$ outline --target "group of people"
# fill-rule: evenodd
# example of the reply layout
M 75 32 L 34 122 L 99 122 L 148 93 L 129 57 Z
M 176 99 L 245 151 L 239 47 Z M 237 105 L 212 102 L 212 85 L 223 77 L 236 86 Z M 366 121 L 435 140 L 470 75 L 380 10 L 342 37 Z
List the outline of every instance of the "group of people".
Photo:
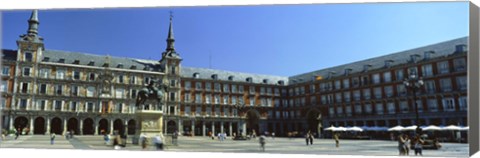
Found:
M 153 143 L 155 146 L 156 150 L 163 150 L 164 148 L 164 143 L 162 137 L 160 135 L 156 135 L 156 136 L 152 138 Z M 144 132 L 142 135 L 140 135 L 139 141 L 143 150 L 146 150 L 149 142 L 148 137 Z
M 219 141 L 224 141 L 226 139 L 227 135 L 225 132 L 223 133 L 219 133 L 218 132 L 217 137 Z
M 413 148 L 416 156 L 418 155 L 422 156 L 422 151 L 423 147 L 421 146 L 425 143 L 424 142 L 419 135 L 417 135 L 411 140 L 409 136 L 405 134 L 400 134 L 398 137 L 398 143 L 399 155 L 404 155 L 408 156 L 412 144 L 413 144 Z

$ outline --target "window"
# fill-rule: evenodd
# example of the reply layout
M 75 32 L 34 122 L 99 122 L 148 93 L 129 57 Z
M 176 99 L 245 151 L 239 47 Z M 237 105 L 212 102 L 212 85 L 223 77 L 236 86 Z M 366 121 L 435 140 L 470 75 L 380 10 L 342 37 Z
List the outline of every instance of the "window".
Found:
M 245 104 L 244 99 L 243 97 L 239 97 L 238 100 L 238 101 L 240 105 L 244 105 Z
M 189 93 L 185 93 L 184 96 L 184 102 L 191 102 L 190 95 Z M 196 102 L 199 103 L 201 102 Z
M 201 90 L 202 88 L 202 83 L 200 82 L 195 82 L 195 89 L 197 90 Z M 209 88 L 205 89 L 208 91 L 211 89 Z
M 231 99 L 231 104 L 236 105 L 237 103 L 236 97 L 237 98 L 236 96 L 232 96 Z
M 86 105 L 86 111 L 89 112 L 93 112 L 94 110 L 94 103 L 90 102 L 87 102 Z
M 449 68 L 448 61 L 441 61 L 443 62 L 439 62 L 437 63 L 438 71 L 441 75 L 442 74 L 449 73 Z
M 62 95 L 63 90 L 63 86 L 61 85 L 56 85 L 55 90 L 55 94 L 60 95 Z
M 408 69 L 408 75 L 414 75 L 418 77 L 418 74 L 417 67 L 411 67 L 409 68 Z
M 466 111 L 468 108 L 467 101 L 467 97 L 465 96 L 460 97 L 458 99 L 459 107 L 460 111 Z
M 385 86 L 384 89 L 386 97 L 393 97 L 393 87 L 391 86 Z
M 171 67 L 171 74 L 176 74 L 176 68 L 173 64 Z
M 80 72 L 78 71 L 73 71 L 73 79 L 75 80 L 79 80 L 80 78 Z
M 239 91 L 239 93 L 243 93 L 244 91 L 244 86 L 243 85 L 239 85 L 238 89 Z
M 223 92 L 225 93 L 229 93 L 230 92 L 229 88 L 229 84 L 223 84 Z
M 30 72 L 31 68 L 27 67 L 26 66 L 23 70 L 23 76 L 30 76 Z
M 255 87 L 253 86 L 249 86 L 249 90 L 250 94 L 255 94 Z
M 69 111 L 75 112 L 77 108 L 77 102 L 73 101 L 70 103 Z
M 336 90 L 341 89 L 341 81 L 340 80 L 336 80 L 335 83 L 335 88 Z
M 370 95 L 371 97 L 370 93 L 370 89 L 363 89 L 363 95 L 364 99 L 368 99 L 367 100 L 371 98 Z
M 466 63 L 465 58 L 456 58 L 458 59 L 454 59 L 454 67 L 455 71 L 465 71 L 466 69 Z
M 249 99 L 251 107 L 252 106 L 255 104 L 255 100 L 254 97 L 250 97 Z
M 8 82 L 4 82 L 2 83 L 0 88 L 1 92 L 7 92 L 8 86 Z
M 215 116 L 219 116 L 221 113 L 220 112 L 220 108 L 221 107 L 217 106 L 215 108 Z
M 45 110 L 46 105 L 46 101 L 44 100 L 39 100 L 37 104 L 37 110 L 41 110 L 41 111 Z
M 423 106 L 422 101 L 423 100 L 419 99 L 417 100 L 416 101 L 416 105 L 418 109 L 418 112 L 423 112 Z
M 185 116 L 189 116 L 191 112 L 191 109 L 189 105 L 186 105 L 184 110 L 184 114 Z
M 376 113 L 381 115 L 381 114 L 385 113 L 384 112 L 383 104 L 381 103 L 376 103 L 375 108 Z
M 29 88 L 29 84 L 27 83 L 22 83 L 21 93 L 22 92 L 23 93 L 27 93 Z
M 310 85 L 310 91 L 311 95 L 313 93 L 315 93 L 315 85 L 313 84 L 314 85 Z
M 220 92 L 221 87 L 220 89 L 220 83 L 214 83 L 214 91 L 216 92 Z
M 87 88 L 87 92 L 86 96 L 89 97 L 93 97 L 93 96 L 95 92 L 95 88 L 91 86 Z
M 343 87 L 345 88 L 349 88 L 349 79 L 344 79 L 343 82 Z
M 144 77 L 144 84 L 149 84 L 150 82 L 150 77 Z
M 136 90 L 131 90 L 131 98 L 134 99 L 135 99 L 137 94 Z
M 398 96 L 406 96 L 407 92 L 406 94 L 406 89 L 404 85 L 402 84 L 398 84 L 397 87 L 397 92 Z
M 184 84 L 185 87 L 184 88 L 185 90 L 189 90 L 191 87 L 191 82 L 189 81 L 185 81 Z
M 392 102 L 388 102 L 387 105 L 387 109 L 389 114 L 395 114 L 395 104 Z
M 224 95 L 223 98 L 223 104 L 228 104 L 228 99 L 229 99 L 228 95 Z
M 175 93 L 171 92 L 173 93 L 170 93 L 169 101 L 176 101 L 175 95 L 176 97 Z
M 430 64 L 425 64 L 427 65 L 423 65 L 422 68 L 422 76 L 426 77 L 433 76 L 432 65 Z
M 62 101 L 58 100 L 55 100 L 54 109 L 56 111 L 61 111 L 62 109 Z
M 335 111 L 333 107 L 329 107 L 329 115 L 332 116 L 330 117 L 335 116 Z
M 116 113 L 121 113 L 123 110 L 123 104 L 122 103 L 118 103 L 117 105 L 116 103 L 115 110 Z
M 65 70 L 63 69 L 58 69 L 56 73 L 56 79 L 64 79 L 65 77 Z
M 456 78 L 457 84 L 457 88 L 460 90 L 467 90 L 467 80 L 466 76 L 461 76 Z
M 354 87 L 358 87 L 360 85 L 359 82 L 359 78 L 357 77 L 353 77 L 352 80 L 352 86 Z
M 212 103 L 211 102 L 211 94 L 205 94 L 205 102 L 208 104 Z M 200 94 L 196 94 L 196 99 L 199 98 L 200 98 Z
M 3 66 L 2 71 L 2 75 L 9 75 L 10 73 L 9 69 L 10 71 L 10 68 L 9 67 Z
M 26 110 L 28 102 L 27 103 L 27 99 L 20 99 L 20 108 L 19 106 L 20 110 Z
M 31 52 L 26 52 L 25 55 L 25 61 L 31 62 L 33 57 Z
M 344 98 L 346 102 L 350 102 L 351 100 L 350 96 L 350 92 L 348 91 L 346 92 L 344 92 Z
M 355 114 L 361 114 L 362 112 L 362 106 L 359 104 L 355 104 L 355 108 L 354 106 L 355 110 Z
M 401 101 L 400 104 L 400 109 L 402 113 L 408 113 L 409 111 L 409 107 L 407 101 Z
M 398 81 L 402 81 L 404 78 L 403 70 L 397 70 L 396 73 L 396 80 Z
M 442 99 L 442 100 L 444 111 L 455 111 L 455 103 L 453 98 L 446 98 Z
M 39 70 L 39 76 L 42 78 L 49 78 L 50 76 L 50 69 L 44 68 L 43 68 Z
M 89 79 L 90 81 L 94 81 L 95 79 L 95 74 L 94 73 L 90 73 L 89 75 Z
M 198 105 L 196 108 L 196 113 L 195 114 L 196 116 L 200 116 L 201 114 L 202 109 L 201 105 Z
M 391 82 L 391 72 L 384 72 L 383 74 L 383 78 L 384 82 Z
M 336 109 L 337 111 L 337 115 L 339 116 L 343 116 L 343 107 L 339 106 L 338 105 Z
M 382 91 L 381 87 L 378 87 L 374 88 L 374 94 L 376 99 L 378 99 L 382 98 Z
M 440 86 L 443 92 L 447 92 L 452 90 L 451 81 L 451 79 L 449 78 L 444 78 L 446 79 L 441 79 L 440 82 Z
M 210 91 L 212 88 L 211 87 L 211 83 L 210 82 L 206 82 L 205 85 L 205 87 L 206 91 Z
M 364 85 L 362 86 L 369 85 L 369 77 L 367 76 L 362 76 L 361 80 L 361 84 Z
M 124 76 L 123 75 L 119 75 L 118 78 L 118 83 L 124 83 Z
M 266 106 L 267 104 L 267 100 L 265 98 L 261 98 L 261 106 Z
M 136 76 L 132 76 L 134 75 L 130 76 L 130 84 L 136 84 Z
M 373 109 L 372 111 L 372 105 L 370 104 L 365 104 L 365 113 L 368 114 L 372 114 Z
M 232 93 L 237 93 L 237 85 L 231 85 Z
M 71 95 L 74 96 L 78 96 L 78 86 L 74 85 L 72 85 L 71 90 Z
M 342 102 L 342 98 L 341 93 L 336 93 L 335 95 L 336 101 L 337 103 L 341 103 Z
M 116 88 L 115 94 L 115 98 L 124 98 L 124 89 L 122 88 Z
M 380 75 L 377 73 L 372 75 L 373 79 L 373 84 L 379 84 L 380 82 Z
M 427 100 L 428 110 L 431 112 L 437 112 L 438 110 L 438 108 L 437 99 L 429 99 Z
M 425 89 L 427 93 L 435 93 L 436 89 L 435 91 L 435 82 L 432 80 L 428 80 L 430 81 L 425 81 Z
M 356 90 L 352 93 L 354 93 L 353 96 L 354 94 L 354 99 L 355 101 L 359 101 L 361 99 L 361 95 L 360 90 Z
M 220 102 L 220 95 L 215 95 L 214 98 L 215 96 L 214 100 L 214 104 L 219 104 Z
M 352 107 L 349 105 L 345 107 L 345 111 L 347 116 L 352 116 Z
M 260 87 L 260 95 L 264 95 L 265 93 L 265 87 Z M 298 89 L 297 88 L 297 90 L 298 90 Z

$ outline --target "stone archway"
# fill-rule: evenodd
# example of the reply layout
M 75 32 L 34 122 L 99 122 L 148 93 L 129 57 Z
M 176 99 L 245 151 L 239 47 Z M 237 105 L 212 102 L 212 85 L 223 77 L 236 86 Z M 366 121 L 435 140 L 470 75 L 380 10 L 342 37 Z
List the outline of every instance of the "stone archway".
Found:
M 99 133 L 98 134 L 102 135 L 106 133 L 109 133 L 108 123 L 107 119 L 101 119 L 99 122 L 98 131 Z M 105 133 L 102 133 L 103 132 Z
M 120 119 L 116 119 L 113 124 L 113 128 L 115 132 L 116 131 L 119 133 L 117 134 L 123 135 L 125 131 L 125 128 L 122 120 Z
M 67 131 L 71 131 L 75 132 L 72 134 L 77 134 L 79 133 L 78 126 L 78 120 L 75 118 L 70 118 L 67 123 Z
M 246 131 L 247 135 L 253 133 L 254 130 L 256 134 L 259 135 L 259 123 L 260 115 L 258 111 L 252 109 L 246 112 Z
M 15 118 L 14 123 L 14 128 L 17 130 L 23 131 L 24 128 L 28 127 L 28 124 L 29 122 L 27 118 L 23 116 L 18 116 L 20 117 Z
M 316 109 L 312 109 L 308 111 L 306 116 L 307 122 L 307 128 L 305 132 L 307 132 L 309 131 L 318 136 L 322 135 L 321 134 L 322 128 L 322 115 L 320 111 Z
M 128 126 L 127 124 L 128 131 L 128 135 L 134 135 L 136 131 L 135 132 L 136 128 L 136 124 L 135 120 L 132 119 L 128 121 Z
M 173 120 L 171 120 L 167 122 L 167 133 L 172 133 L 177 129 L 176 126 L 176 122 Z
M 54 133 L 60 135 L 63 133 L 62 122 L 62 120 L 60 118 L 56 117 L 51 120 L 50 131 L 51 129 L 50 133 Z
M 83 123 L 83 135 L 93 135 L 95 131 L 94 130 L 94 125 L 93 127 L 94 122 L 93 119 L 89 118 L 88 118 L 84 120 Z
M 45 134 L 45 129 L 46 131 L 45 124 L 45 119 L 42 117 L 37 117 L 34 121 L 34 134 Z

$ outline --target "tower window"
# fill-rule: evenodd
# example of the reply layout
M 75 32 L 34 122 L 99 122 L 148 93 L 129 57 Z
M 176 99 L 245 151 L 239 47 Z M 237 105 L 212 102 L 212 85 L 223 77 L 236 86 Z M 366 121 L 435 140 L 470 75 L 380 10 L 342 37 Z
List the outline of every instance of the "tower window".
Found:
M 30 52 L 26 52 L 25 55 L 25 61 L 31 62 L 33 57 L 32 58 L 32 53 Z

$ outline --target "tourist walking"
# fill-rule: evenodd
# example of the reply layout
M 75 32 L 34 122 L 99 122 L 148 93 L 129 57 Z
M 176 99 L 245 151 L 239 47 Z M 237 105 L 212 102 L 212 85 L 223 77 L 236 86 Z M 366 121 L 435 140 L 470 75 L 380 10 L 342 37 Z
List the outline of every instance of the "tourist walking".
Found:
M 265 135 L 261 135 L 259 138 L 260 147 L 263 152 L 265 151 L 266 138 Z
M 409 154 L 410 149 L 410 145 L 411 141 L 408 135 L 405 135 L 404 141 L 405 155 L 408 156 Z
M 143 133 L 140 137 L 140 140 L 143 151 L 144 150 L 147 148 L 148 141 L 148 137 L 144 134 Z
M 309 143 L 309 133 L 307 133 L 303 136 L 305 137 L 306 144 L 308 147 Z
M 417 136 L 414 141 L 414 149 L 415 155 L 416 157 L 419 153 L 420 156 L 424 156 L 422 154 L 422 148 L 423 150 L 422 144 L 425 142 L 418 136 Z
M 339 135 L 340 134 L 336 133 L 335 132 L 334 137 L 336 144 L 337 149 L 339 146 Z
M 53 145 L 55 140 L 55 135 L 56 137 L 55 133 L 52 133 L 50 138 L 51 142 L 51 145 Z
M 156 135 L 154 139 L 154 143 L 156 147 L 157 150 L 163 150 L 163 142 L 160 136 L 158 135 Z
M 398 137 L 398 145 L 399 155 L 405 155 L 405 153 L 406 153 L 404 144 L 405 142 L 403 134 L 400 134 Z

